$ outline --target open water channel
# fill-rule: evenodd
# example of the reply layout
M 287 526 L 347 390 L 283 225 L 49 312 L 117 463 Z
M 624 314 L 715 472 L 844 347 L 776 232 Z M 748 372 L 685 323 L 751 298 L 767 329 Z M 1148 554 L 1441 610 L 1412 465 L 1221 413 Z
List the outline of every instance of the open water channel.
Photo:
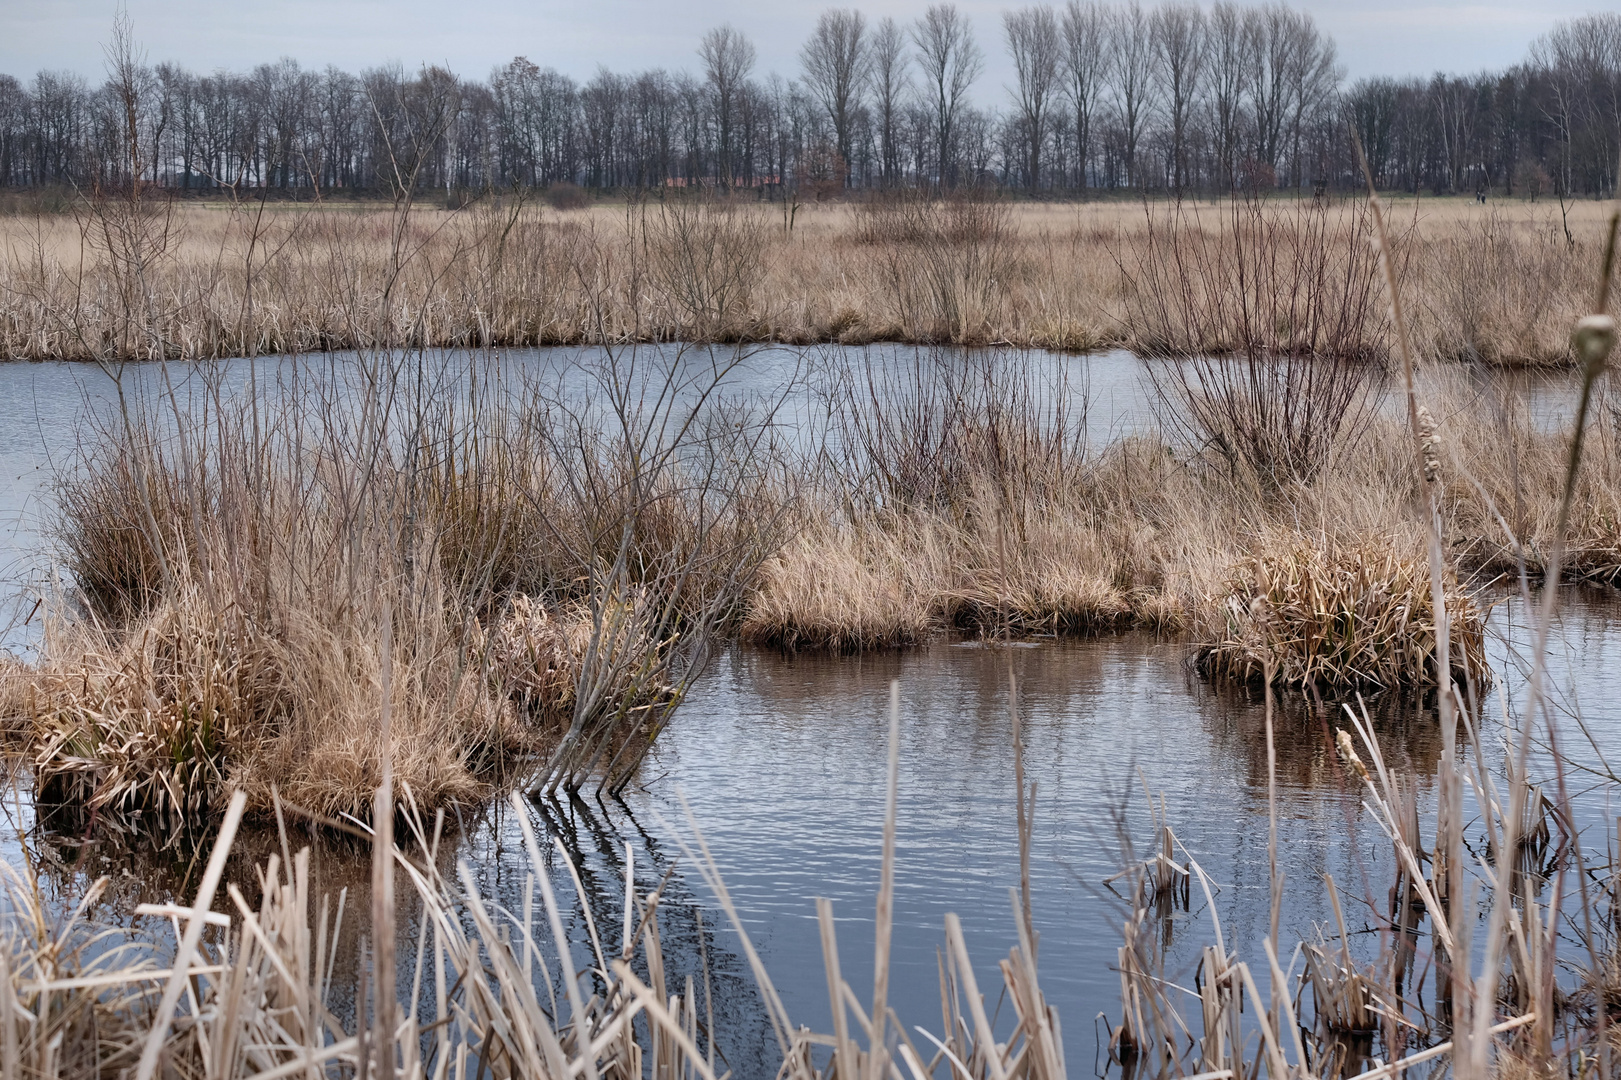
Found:
M 735 933 L 678 843 L 701 827 L 752 940 L 795 1022 L 826 1031 L 829 1012 L 813 898 L 833 900 L 845 975 L 862 995 L 870 974 L 883 816 L 888 701 L 892 680 L 900 686 L 901 744 L 892 1004 L 904 1022 L 940 1033 L 937 954 L 946 912 L 960 915 L 982 986 L 1000 986 L 994 965 L 1017 942 L 1008 891 L 1018 883 L 1012 709 L 1022 718 L 1027 776 L 1033 784 L 1032 907 L 1039 932 L 1042 987 L 1059 1014 L 1071 1076 L 1103 1067 L 1108 1023 L 1118 1023 L 1121 898 L 1105 881 L 1124 865 L 1123 839 L 1143 851 L 1153 839 L 1145 789 L 1164 800 L 1170 827 L 1216 885 L 1213 906 L 1195 888 L 1189 909 L 1171 911 L 1156 929 L 1166 946 L 1166 976 L 1187 984 L 1215 926 L 1238 955 L 1259 962 L 1268 920 L 1268 805 L 1264 707 L 1242 690 L 1212 688 L 1191 671 L 1184 643 L 1137 632 L 1091 639 L 1035 640 L 1002 647 L 948 639 L 903 652 L 829 658 L 738 648 L 725 653 L 689 695 L 641 779 L 622 800 L 536 804 L 525 811 L 573 853 L 600 924 L 616 927 L 628 847 L 642 891 L 669 875 L 663 937 L 675 978 L 710 970 L 722 1050 L 739 1077 L 773 1073 L 775 1048 Z M 1291 698 L 1280 705 L 1276 729 L 1279 851 L 1287 882 L 1282 941 L 1310 940 L 1333 919 L 1323 875 L 1337 882 L 1359 952 L 1377 954 L 1376 924 L 1393 877 L 1390 847 L 1332 748 L 1337 706 Z M 0 504 L 5 530 L 0 549 L 13 608 L 25 617 L 52 574 L 47 540 L 51 475 L 70 465 L 78 442 L 110 400 L 106 375 L 81 365 L 0 364 Z M 130 923 L 134 904 L 183 896 L 198 870 L 193 851 L 156 852 L 100 832 L 54 828 L 34 815 L 23 776 L 10 805 L 4 857 L 39 861 L 47 893 L 68 902 L 100 874 L 114 879 L 101 916 Z M 1621 764 L 1621 610 L 1607 593 L 1568 588 L 1553 642 L 1553 680 L 1568 754 L 1596 769 Z M 1041 358 L 1082 395 L 1095 439 L 1153 424 L 1153 390 L 1138 359 L 1117 355 Z M 445 860 L 466 859 L 489 891 L 516 910 L 527 866 L 510 806 L 500 805 L 456 818 Z M 1526 633 L 1522 601 L 1510 598 L 1492 608 L 1490 645 L 1497 673 L 1484 742 L 1499 748 L 1524 699 Z M 1372 701 L 1387 760 L 1416 777 L 1422 806 L 1429 806 L 1441 746 L 1433 715 L 1414 703 Z M 366 911 L 367 850 L 339 839 L 294 838 L 315 844 L 318 887 L 350 890 L 349 911 Z M 1575 780 L 1580 823 L 1600 850 L 1615 826 L 1608 785 L 1584 776 Z M 768 350 L 742 371 L 743 389 L 767 391 L 804 367 L 799 352 Z M 581 960 L 587 939 L 583 906 L 560 865 L 552 868 Z M 245 838 L 231 875 L 251 884 L 253 863 L 279 846 L 269 833 Z M 1564 388 L 1555 383 L 1526 389 L 1549 424 L 1560 422 Z M 7 642 L 23 656 L 37 648 L 35 622 L 16 619 Z M 561 358 L 528 353 L 505 362 L 546 366 Z M 244 385 L 248 362 L 223 371 L 227 384 Z

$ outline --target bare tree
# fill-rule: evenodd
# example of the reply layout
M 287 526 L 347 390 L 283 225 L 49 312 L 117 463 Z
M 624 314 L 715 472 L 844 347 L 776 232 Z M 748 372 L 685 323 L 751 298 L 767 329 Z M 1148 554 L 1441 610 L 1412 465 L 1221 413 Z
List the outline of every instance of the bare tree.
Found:
M 844 181 L 848 181 L 851 158 L 851 138 L 854 115 L 859 109 L 861 92 L 870 68 L 869 44 L 866 40 L 864 17 L 855 9 L 831 9 L 821 14 L 815 32 L 801 51 L 806 83 L 825 110 L 834 129 L 836 148 L 844 163 Z
M 1047 128 L 1063 50 L 1056 17 L 1051 6 L 1039 5 L 1004 14 L 1004 22 L 1009 52 L 1014 62 L 1017 79 L 1016 99 L 1026 141 L 1027 159 L 1026 166 L 1029 189 L 1033 194 L 1039 187 L 1041 156 L 1047 137 Z
M 1246 33 L 1249 38 L 1249 94 L 1255 131 L 1254 158 L 1269 169 L 1275 170 L 1282 150 L 1283 131 L 1288 111 L 1288 74 L 1290 58 L 1289 10 L 1281 4 L 1270 4 L 1265 7 L 1247 10 L 1245 14 Z
M 1107 11 L 1094 0 L 1069 0 L 1063 14 L 1062 26 L 1064 38 L 1063 68 L 1074 127 L 1077 187 L 1086 188 L 1093 124 L 1097 113 L 1105 75 L 1108 30 Z
M 938 184 L 943 187 L 952 182 L 951 155 L 953 129 L 969 87 L 982 71 L 983 57 L 966 20 L 952 3 L 931 5 L 914 25 L 912 35 L 918 58 L 932 100 Z
M 1575 172 L 1579 166 L 1594 193 L 1616 188 L 1617 141 L 1621 136 L 1621 14 L 1606 12 L 1584 16 L 1561 23 L 1531 46 L 1530 63 L 1547 87 L 1539 110 L 1551 129 L 1559 157 L 1554 163 L 1557 191 L 1573 192 Z
M 1244 119 L 1243 100 L 1252 79 L 1250 72 L 1254 55 L 1254 39 L 1246 30 L 1244 9 L 1223 0 L 1212 7 L 1207 24 L 1207 81 L 1211 123 L 1216 159 L 1216 183 L 1231 191 L 1236 185 L 1237 165 Z
M 1307 118 L 1329 102 L 1335 94 L 1344 74 L 1338 63 L 1335 43 L 1318 30 L 1312 17 L 1307 13 L 1287 10 L 1283 25 L 1286 42 L 1285 82 L 1288 107 L 1287 123 L 1290 141 L 1291 185 L 1299 189 L 1303 180 L 1301 143 Z
M 1129 4 L 1112 13 L 1109 40 L 1112 57 L 1112 78 L 1116 115 L 1123 140 L 1123 162 L 1127 184 L 1138 183 L 1137 152 L 1150 112 L 1154 59 L 1151 21 L 1138 0 L 1132 0 Z
M 756 59 L 756 49 L 749 40 L 728 24 L 706 32 L 700 44 L 699 54 L 704 63 L 705 73 L 719 131 L 719 179 L 729 187 L 734 175 L 733 134 L 742 90 Z
M 124 164 L 127 168 L 133 196 L 138 198 L 148 153 L 153 149 L 142 145 L 142 116 L 153 74 L 146 64 L 146 53 L 135 44 L 132 25 L 127 10 L 121 8 L 115 17 L 111 42 L 104 47 L 108 77 L 108 86 L 119 109 L 118 119 L 123 138 Z
M 1205 51 L 1205 33 L 1204 16 L 1198 7 L 1190 2 L 1167 3 L 1155 10 L 1151 18 L 1153 49 L 1161 99 L 1165 107 L 1170 139 L 1170 170 L 1173 189 L 1180 196 L 1188 179 L 1188 137 L 1195 99 L 1201 77 Z
M 987 170 L 1039 189 L 1125 183 L 1188 192 L 1310 185 L 1355 175 L 1349 131 L 1359 131 L 1380 183 L 1394 188 L 1607 195 L 1614 191 L 1621 148 L 1621 14 L 1608 12 L 1560 22 L 1516 66 L 1470 76 L 1379 80 L 1344 88 L 1333 41 L 1291 0 L 1021 0 L 998 28 L 1018 76 L 1002 113 L 973 113 L 968 95 L 983 66 L 963 4 L 938 3 L 916 22 L 863 18 L 847 8 L 827 12 L 805 50 L 805 76 L 766 87 L 749 42 L 729 26 L 709 33 L 688 71 L 601 72 L 583 84 L 519 58 L 478 80 L 439 71 L 411 80 L 398 65 L 356 73 L 306 70 L 290 58 L 244 71 L 195 74 L 121 48 L 109 53 L 106 84 L 45 70 L 24 81 L 0 74 L 0 187 L 69 187 L 155 202 L 165 189 L 214 189 L 236 196 L 273 187 L 316 195 L 340 190 L 400 193 L 407 178 L 422 191 L 577 183 L 602 188 L 717 182 L 739 187 L 766 177 L 785 192 L 806 181 L 824 196 L 845 183 L 891 185 L 916 175 L 947 186 Z
M 887 16 L 874 28 L 871 45 L 871 83 L 876 96 L 881 175 L 884 186 L 893 186 L 899 179 L 902 106 L 910 84 L 905 34 L 893 18 Z

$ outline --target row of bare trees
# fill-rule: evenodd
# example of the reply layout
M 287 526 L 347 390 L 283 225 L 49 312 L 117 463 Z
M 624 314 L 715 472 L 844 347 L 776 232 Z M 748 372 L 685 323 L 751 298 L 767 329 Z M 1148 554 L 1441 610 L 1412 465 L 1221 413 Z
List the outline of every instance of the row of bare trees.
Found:
M 1605 194 L 1615 191 L 1617 161 L 1621 156 L 1621 15 L 1609 13 L 1566 21 L 1533 44 L 1527 62 L 1500 72 L 1483 72 L 1467 77 L 1438 74 L 1426 79 L 1364 79 L 1345 94 L 1345 111 L 1367 150 L 1370 163 L 1383 185 L 1411 190 L 1498 192 L 1536 197 L 1545 194 Z
M 755 44 L 730 25 L 706 32 L 697 51 L 699 71 L 601 72 L 584 84 L 520 56 L 477 81 L 441 69 L 307 70 L 290 58 L 240 74 L 196 75 L 175 64 L 138 65 L 134 73 L 146 180 L 169 187 L 282 189 L 305 193 L 386 189 L 396 180 L 383 165 L 411 156 L 418 184 L 449 191 L 570 183 L 603 190 L 703 184 L 767 190 L 999 183 L 1045 194 L 1116 188 L 1182 192 L 1319 188 L 1358 183 L 1349 133 L 1359 135 L 1382 183 L 1409 190 L 1604 193 L 1612 189 L 1621 136 L 1621 15 L 1601 14 L 1568 21 L 1534 44 L 1524 64 L 1468 78 L 1364 79 L 1347 88 L 1334 44 L 1306 14 L 1279 3 L 1255 5 L 1071 1 L 1006 10 L 997 35 L 1013 69 L 1005 111 L 984 108 L 986 49 L 966 15 L 951 3 L 935 4 L 909 24 L 844 8 L 825 11 L 801 51 L 798 78 L 758 73 Z M 130 158 L 120 94 L 72 74 L 46 71 L 26 83 L 0 74 L 0 186 L 81 186 L 128 178 Z

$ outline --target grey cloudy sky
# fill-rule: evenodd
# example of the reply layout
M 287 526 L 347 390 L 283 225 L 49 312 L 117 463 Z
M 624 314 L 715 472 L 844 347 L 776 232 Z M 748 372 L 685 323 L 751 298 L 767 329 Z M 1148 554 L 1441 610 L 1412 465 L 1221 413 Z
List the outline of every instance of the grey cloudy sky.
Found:
M 757 75 L 774 70 L 790 77 L 798 72 L 797 51 L 825 3 L 704 0 L 696 4 L 653 0 L 261 0 L 246 4 L 204 0 L 126 0 L 138 39 L 152 61 L 175 60 L 195 70 L 242 69 L 287 55 L 308 66 L 338 65 L 353 70 L 395 60 L 412 67 L 442 62 L 461 75 L 484 77 L 492 67 L 517 55 L 586 79 L 602 64 L 616 70 L 696 68 L 696 43 L 706 29 L 728 21 L 754 40 L 761 56 Z M 1462 72 L 1501 67 L 1523 59 L 1529 43 L 1559 20 L 1611 5 L 1587 0 L 1417 0 L 1294 0 L 1337 40 L 1349 77 Z M 26 78 L 41 68 L 68 69 L 99 79 L 105 40 L 115 12 L 114 0 L 0 0 L 0 71 Z M 958 2 L 971 17 L 990 60 L 974 96 L 996 102 L 1011 74 L 1003 56 L 999 16 L 1012 3 Z M 920 14 L 929 0 L 872 0 L 857 5 L 871 18 L 892 15 L 905 21 Z

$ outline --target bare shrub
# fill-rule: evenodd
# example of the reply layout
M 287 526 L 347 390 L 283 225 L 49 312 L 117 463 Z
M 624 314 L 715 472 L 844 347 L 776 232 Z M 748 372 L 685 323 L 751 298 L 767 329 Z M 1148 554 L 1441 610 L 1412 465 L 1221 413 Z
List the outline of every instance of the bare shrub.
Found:
M 681 338 L 702 342 L 737 339 L 752 336 L 754 289 L 762 273 L 768 226 L 759 213 L 704 192 L 690 197 L 667 197 L 639 215 L 639 241 L 652 278 L 682 322 Z
M 871 248 L 875 269 L 913 340 L 974 344 L 987 342 L 1005 292 L 1013 258 L 1011 212 L 990 192 L 964 188 L 936 197 L 922 191 L 904 190 L 873 199 L 859 206 L 856 239 Z
M 1038 507 L 1060 495 L 1061 487 L 1085 461 L 1083 388 L 1072 386 L 1064 374 L 1044 378 L 1031 358 L 989 350 L 966 353 L 920 350 L 901 362 L 884 363 L 871 356 L 833 366 L 821 390 L 831 427 L 827 448 L 830 475 L 843 477 L 850 492 L 872 507 L 947 509 L 963 506 L 981 482 L 1004 494 L 1008 505 Z
M 1125 320 L 1134 346 L 1147 356 L 1238 355 L 1248 356 L 1297 354 L 1381 363 L 1386 357 L 1386 307 L 1379 291 L 1378 258 L 1369 243 L 1371 232 L 1366 211 L 1350 207 L 1336 214 L 1325 204 L 1294 201 L 1280 207 L 1251 196 L 1208 214 L 1181 202 L 1162 211 L 1144 209 L 1145 229 L 1139 242 L 1113 248 L 1126 298 Z
M 549 186 L 545 193 L 546 203 L 553 209 L 561 211 L 580 210 L 591 205 L 591 197 L 587 191 L 571 183 L 563 182 Z
M 1376 408 L 1378 395 L 1367 366 L 1341 357 L 1259 353 L 1236 357 L 1190 356 L 1158 363 L 1150 368 L 1164 424 L 1196 447 L 1213 447 L 1232 469 L 1274 490 L 1294 482 L 1314 480 L 1339 442 L 1360 438 Z
M 779 550 L 788 535 L 795 492 L 776 439 L 774 402 L 729 402 L 721 409 L 725 381 L 746 361 L 746 354 L 683 349 L 657 355 L 609 348 L 583 366 L 583 385 L 551 392 L 529 426 L 551 466 L 548 488 L 530 499 L 545 508 L 546 534 L 566 572 L 553 573 L 553 589 L 588 607 L 592 633 L 581 658 L 571 719 L 531 790 L 573 789 L 600 775 L 601 789 L 616 790 L 626 784 L 693 681 L 707 667 L 716 638 L 734 632 L 759 566 Z
M 1162 222 L 1150 210 L 1144 243 L 1129 254 L 1117 253 L 1126 287 L 1128 326 L 1140 349 L 1172 361 L 1151 369 L 1167 424 L 1199 446 L 1214 446 L 1230 463 L 1273 485 L 1313 478 L 1342 434 L 1358 435 L 1372 409 L 1367 383 L 1369 365 L 1384 358 L 1384 316 L 1378 289 L 1378 260 L 1366 241 L 1370 231 L 1363 213 L 1332 220 L 1326 207 L 1297 203 L 1281 211 L 1254 198 L 1234 200 L 1209 231 L 1197 211 L 1176 206 Z

